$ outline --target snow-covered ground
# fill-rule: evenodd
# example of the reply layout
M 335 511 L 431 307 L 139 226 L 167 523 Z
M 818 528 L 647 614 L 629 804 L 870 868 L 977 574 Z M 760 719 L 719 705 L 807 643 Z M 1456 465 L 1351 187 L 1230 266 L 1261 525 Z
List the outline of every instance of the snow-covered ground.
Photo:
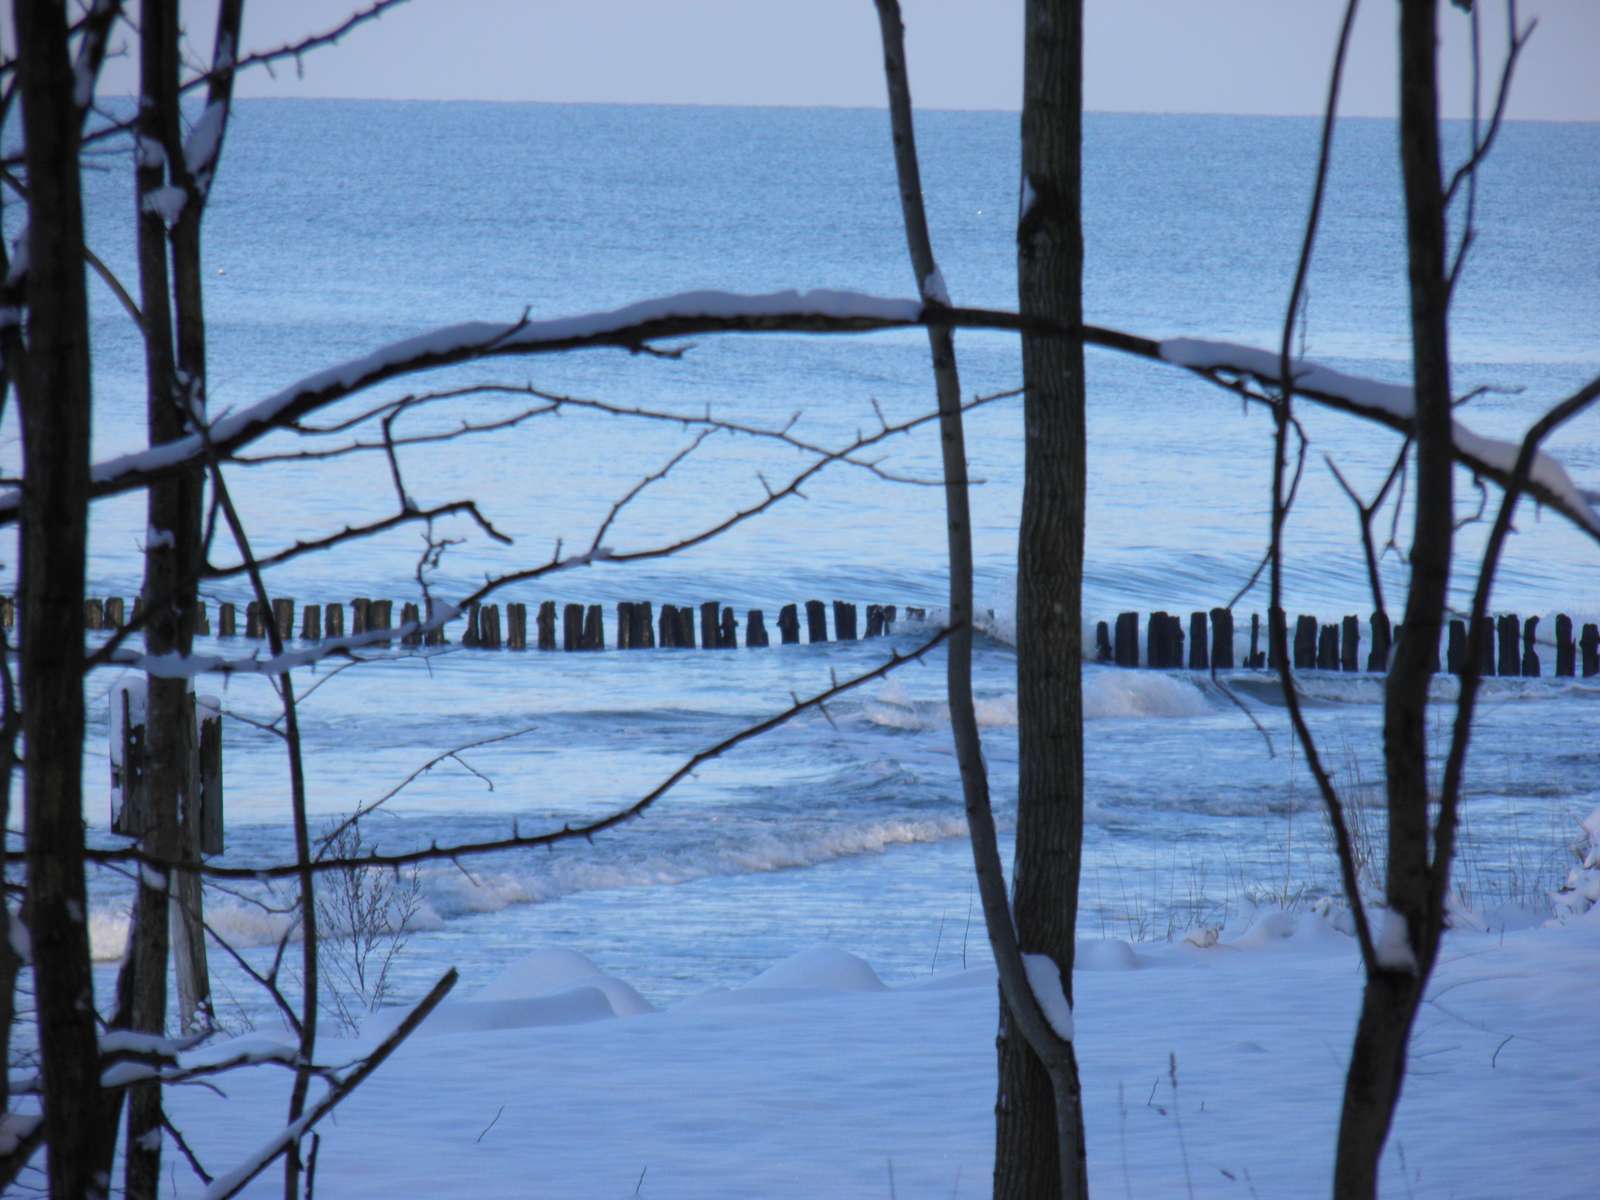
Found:
M 496 980 L 466 980 L 432 1019 L 324 1123 L 315 1179 L 318 1196 L 392 1197 L 981 1197 L 991 1187 L 996 995 L 992 968 L 937 974 L 916 985 L 886 988 L 867 963 L 839 947 L 819 947 L 777 964 L 739 988 L 709 991 L 657 1012 L 624 982 L 626 963 L 595 964 L 570 950 L 533 950 Z M 1316 914 L 1269 911 L 1211 945 L 1084 943 L 1075 982 L 1092 1188 L 1098 1196 L 1293 1197 L 1327 1195 L 1345 1064 L 1360 997 L 1361 969 L 1353 942 Z M 1560 927 L 1451 933 L 1418 1021 L 1405 1093 L 1385 1159 L 1383 1194 L 1398 1197 L 1593 1197 L 1600 1113 L 1600 905 Z M 265 1065 L 225 1078 L 226 1099 L 200 1088 L 175 1088 L 168 1103 L 175 1122 L 214 1173 L 247 1159 L 282 1123 L 288 1087 L 284 1071 Z M 355 1055 L 382 1031 L 369 1030 L 364 1044 L 323 1040 L 321 1060 Z M 275 1195 L 282 1183 L 276 1165 L 246 1194 Z M 205 1189 L 178 1166 L 173 1194 L 195 1196 Z

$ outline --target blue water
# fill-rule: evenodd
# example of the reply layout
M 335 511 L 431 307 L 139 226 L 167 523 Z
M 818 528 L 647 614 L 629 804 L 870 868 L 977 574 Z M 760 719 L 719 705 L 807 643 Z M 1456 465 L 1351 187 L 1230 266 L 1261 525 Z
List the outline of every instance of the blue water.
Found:
M 870 111 L 251 101 L 239 105 L 205 229 L 212 411 L 242 407 L 318 369 L 437 324 L 586 312 L 689 289 L 851 288 L 890 296 L 911 294 L 884 114 Z M 639 821 L 595 841 L 426 870 L 422 920 L 401 961 L 403 999 L 455 962 L 470 989 L 521 950 L 554 942 L 580 948 L 660 1002 L 738 978 L 823 937 L 865 955 L 890 979 L 982 954 L 937 654 L 701 769 Z M 330 818 L 383 794 L 436 754 L 499 733 L 522 734 L 447 762 L 409 784 L 366 829 L 382 848 L 556 826 L 626 805 L 702 747 L 927 635 L 904 624 L 891 642 L 717 653 L 393 655 L 325 679 L 304 709 L 313 810 Z M 1249 896 L 1329 886 L 1328 837 L 1271 687 L 1243 679 L 1239 691 L 1267 737 L 1204 680 L 1089 668 L 1088 824 L 1082 929 L 1093 936 L 1153 936 L 1242 907 Z M 1316 123 L 1297 119 L 1093 116 L 1086 130 L 1086 309 L 1090 321 L 1156 337 L 1183 333 L 1276 346 L 1315 157 Z M 1255 568 L 1266 530 L 1271 427 L 1232 397 L 1175 370 L 1091 352 L 1087 616 L 1225 604 Z M 1458 392 L 1489 385 L 1460 415 L 1479 431 L 1511 437 L 1600 366 L 1600 125 L 1512 124 L 1482 174 L 1478 240 L 1457 296 L 1453 334 Z M 838 465 L 762 517 L 676 557 L 585 569 L 506 591 L 503 601 L 727 603 L 766 610 L 810 597 L 937 607 L 945 590 L 942 493 Z M 320 424 L 410 390 L 492 381 L 659 410 L 779 426 L 827 444 L 933 404 L 924 337 L 911 331 L 843 339 L 773 336 L 701 339 L 673 362 L 607 350 L 442 372 L 317 415 Z M 471 497 L 516 543 L 508 549 L 460 522 L 430 584 L 447 597 L 590 541 L 614 500 L 691 440 L 683 426 L 569 412 L 498 433 L 402 451 L 407 487 L 421 504 Z M 1489 898 L 1553 871 L 1570 821 L 1600 802 L 1594 756 L 1600 686 L 1548 680 L 1490 682 L 1469 785 L 1467 882 Z M 1403 381 L 1409 352 L 1394 127 L 1382 120 L 1341 127 L 1328 209 L 1310 284 L 1304 350 L 1345 369 Z M 946 280 L 957 303 L 1014 306 L 1015 116 L 926 113 L 918 125 L 930 222 Z M 993 403 L 969 418 L 979 607 L 996 614 L 978 648 L 979 714 L 1003 831 L 1015 785 L 1014 655 L 1010 641 L 1022 430 L 1015 400 Z M 1322 462 L 1327 453 L 1359 488 L 1374 490 L 1398 447 L 1389 434 L 1308 410 L 1308 473 L 1290 527 L 1288 607 L 1330 618 L 1371 609 L 1351 508 Z M 762 439 L 718 435 L 626 512 L 605 539 L 614 550 L 642 549 L 715 524 L 807 466 L 806 457 Z M 259 553 L 389 512 L 394 490 L 382 455 L 237 468 L 230 473 Z M 1499 580 L 1496 608 L 1600 615 L 1600 553 L 1558 519 L 1528 511 Z M 287 770 L 279 742 L 244 719 L 226 729 L 229 861 L 257 862 L 287 847 Z M 303 559 L 275 573 L 273 592 L 319 603 L 364 595 L 415 598 L 420 536 L 409 530 Z M 139 448 L 144 434 L 140 344 L 108 290 L 95 284 L 96 458 Z M 1374 679 L 1307 678 L 1311 715 L 1343 781 L 1376 794 L 1380 688 Z M 99 505 L 92 536 L 91 593 L 132 595 L 141 575 L 142 503 L 129 498 Z M 94 249 L 131 281 L 131 182 L 117 160 L 85 176 Z M 958 336 L 964 392 L 985 395 L 1020 383 L 1016 341 L 1000 334 Z M 397 429 L 417 433 L 510 417 L 528 399 L 478 396 L 420 411 Z M 93 677 L 88 820 L 105 837 L 104 671 Z M 939 447 L 925 428 L 872 452 L 895 475 L 936 479 Z M 1580 480 L 1600 480 L 1600 416 L 1588 415 L 1552 440 Z M 212 920 L 258 948 L 280 924 L 241 901 L 214 897 Z M 208 683 L 241 718 L 271 720 L 273 700 L 259 679 Z M 97 946 L 117 953 L 126 891 L 111 877 L 97 885 Z M 243 983 L 223 980 L 240 1021 L 266 1011 Z M 1384 560 L 1391 607 L 1403 593 L 1403 559 Z M 229 580 L 207 594 L 242 604 L 245 588 Z M 1482 535 L 1469 526 L 1460 544 L 1468 562 Z

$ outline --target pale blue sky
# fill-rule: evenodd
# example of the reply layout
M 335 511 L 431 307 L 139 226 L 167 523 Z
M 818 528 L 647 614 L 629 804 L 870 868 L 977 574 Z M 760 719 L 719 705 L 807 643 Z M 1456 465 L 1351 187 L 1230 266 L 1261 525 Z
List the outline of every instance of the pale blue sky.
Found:
M 281 67 L 275 79 L 259 71 L 241 84 L 241 95 L 737 104 L 882 106 L 878 37 L 872 0 L 414 0 L 306 59 L 301 73 Z M 1320 111 L 1342 0 L 1088 0 L 1086 103 L 1093 110 L 1302 114 Z M 904 0 L 915 100 L 931 108 L 1016 109 L 1020 84 L 1022 0 Z M 1600 120 L 1600 0 L 1522 0 L 1520 12 L 1541 22 L 1516 83 L 1511 115 L 1524 118 Z M 1364 0 L 1343 110 L 1356 115 L 1392 115 L 1394 108 L 1393 0 Z M 246 48 L 274 46 L 336 23 L 357 5 L 333 0 L 254 0 L 246 6 Z M 1467 112 L 1467 17 L 1442 0 L 1447 114 Z M 1504 0 L 1479 0 L 1492 62 L 1504 45 Z M 196 45 L 209 49 L 209 2 L 184 5 Z M 108 89 L 131 90 L 135 63 L 127 57 L 108 66 Z

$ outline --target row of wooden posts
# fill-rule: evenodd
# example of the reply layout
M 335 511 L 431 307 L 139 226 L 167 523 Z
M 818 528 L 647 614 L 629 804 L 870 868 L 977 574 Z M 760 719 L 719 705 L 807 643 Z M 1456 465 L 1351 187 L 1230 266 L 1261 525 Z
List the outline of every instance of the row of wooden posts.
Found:
M 1339 623 L 1325 624 L 1309 614 L 1297 617 L 1291 644 L 1285 612 L 1272 608 L 1267 623 L 1268 648 L 1263 651 L 1261 615 L 1251 614 L 1249 649 L 1241 665 L 1246 668 L 1276 667 L 1288 655 L 1295 669 L 1386 672 L 1403 633 L 1403 624 L 1391 626 L 1385 613 L 1372 613 L 1370 648 L 1363 663 L 1361 652 L 1361 623 L 1357 615 L 1346 615 Z M 1433 668 L 1459 675 L 1473 661 L 1481 675 L 1538 677 L 1543 669 L 1536 635 L 1541 618 L 1505 614 L 1481 619 L 1470 636 L 1465 619 L 1449 620 L 1443 662 L 1435 642 Z M 1186 640 L 1181 617 L 1158 610 L 1145 620 L 1145 666 L 1166 669 L 1232 669 L 1235 665 L 1233 613 L 1226 608 L 1190 613 Z M 1600 626 L 1586 622 L 1575 639 L 1573 620 L 1564 613 L 1554 616 L 1555 676 L 1576 676 L 1580 657 L 1583 677 L 1600 675 Z M 1096 660 L 1126 667 L 1140 667 L 1140 613 L 1120 613 L 1114 623 L 1098 622 L 1096 634 Z
M 605 610 L 600 604 L 542 602 L 534 611 L 531 631 L 527 603 L 508 603 L 503 618 L 500 604 L 471 604 L 465 615 L 466 627 L 460 634 L 460 645 L 486 649 L 595 650 L 607 647 Z M 661 605 L 658 615 L 651 601 L 622 602 L 615 604 L 615 646 L 619 649 L 672 648 L 736 648 L 739 644 L 739 622 L 733 609 L 711 600 L 696 606 Z M 295 636 L 296 601 L 291 598 L 274 598 L 266 614 L 256 601 L 244 606 L 244 629 L 239 628 L 239 607 L 226 601 L 216 606 L 216 637 L 266 638 L 268 618 L 286 643 Z M 848 641 L 889 635 L 901 612 L 895 605 L 866 605 L 864 628 L 857 605 L 832 601 L 832 640 Z M 806 642 L 829 642 L 829 606 L 817 599 L 781 607 L 774 632 L 782 645 Z M 307 641 L 347 636 L 344 603 L 306 604 L 300 608 L 299 637 Z M 393 601 L 359 598 L 349 601 L 349 636 L 395 629 Z M 401 604 L 399 627 L 412 629 L 397 639 L 405 646 L 442 645 L 449 641 L 444 626 L 417 633 L 417 627 L 433 617 L 433 605 Z M 130 617 L 122 597 L 85 601 L 85 621 L 90 630 L 121 629 Z M 751 609 L 746 613 L 744 645 L 754 648 L 772 644 L 763 610 Z M 199 604 L 196 633 L 208 637 L 213 631 L 206 603 Z M 908 620 L 924 620 L 926 609 L 909 607 L 904 610 Z M 11 608 L 0 609 L 9 628 Z

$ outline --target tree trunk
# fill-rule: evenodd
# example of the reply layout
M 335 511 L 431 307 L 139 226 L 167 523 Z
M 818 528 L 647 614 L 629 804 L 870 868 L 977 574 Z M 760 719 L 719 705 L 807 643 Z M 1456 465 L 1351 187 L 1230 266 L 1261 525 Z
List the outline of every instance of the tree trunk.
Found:
M 61 1198 L 85 1196 L 106 1183 L 95 1179 L 102 1106 L 83 861 L 82 767 L 84 716 L 82 688 L 83 611 L 89 467 L 90 383 L 82 208 L 78 167 L 79 129 L 64 7 L 58 0 L 20 0 L 15 7 L 30 213 L 27 387 L 22 392 L 23 471 L 20 651 L 26 755 L 24 778 L 28 893 L 25 918 L 32 940 L 50 1195 Z
M 1023 335 L 1025 467 L 1017 584 L 1019 759 L 1018 819 L 1012 885 L 1016 929 L 1023 952 L 1048 954 L 1057 964 L 1070 1003 L 1083 826 L 1081 667 L 1081 599 L 1085 493 L 1084 378 L 1082 340 Z M 1022 205 L 1018 229 L 1019 309 L 1023 316 L 1043 317 L 1076 330 L 1082 326 L 1081 138 L 1083 21 L 1081 0 L 1029 0 L 1025 20 L 1025 67 L 1022 121 Z M 1054 1086 L 1046 1069 L 1017 1029 L 1015 1014 L 1001 1003 L 995 1196 L 1087 1195 L 1081 1101 L 1075 1059 L 1068 1049 L 1066 1078 Z
M 1417 490 L 1405 630 L 1386 684 L 1384 743 L 1389 840 L 1386 879 L 1387 921 L 1404 920 L 1411 964 L 1389 950 L 1369 973 L 1347 1078 L 1338 1141 L 1334 1194 L 1342 1198 L 1376 1196 L 1380 1156 L 1403 1088 L 1409 1036 L 1437 952 L 1443 924 L 1442 906 L 1436 902 L 1429 857 L 1426 702 L 1444 613 L 1453 538 L 1453 456 L 1447 326 L 1448 291 L 1445 262 L 1445 220 L 1438 137 L 1436 61 L 1437 0 L 1402 0 L 1400 15 L 1400 135 L 1406 209 L 1416 417 Z

